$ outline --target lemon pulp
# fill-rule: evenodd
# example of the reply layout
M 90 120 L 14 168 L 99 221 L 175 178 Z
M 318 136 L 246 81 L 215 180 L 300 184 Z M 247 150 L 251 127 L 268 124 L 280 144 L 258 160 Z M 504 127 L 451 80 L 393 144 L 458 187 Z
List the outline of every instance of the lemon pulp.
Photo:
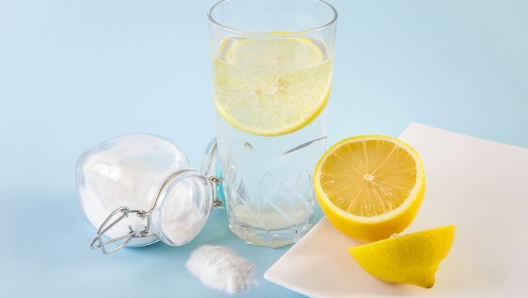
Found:
M 318 201 L 324 213 L 332 224 L 343 233 L 360 241 L 369 242 L 387 238 L 392 234 L 401 232 L 412 222 L 420 207 L 425 191 L 425 177 L 422 164 L 417 152 L 407 144 L 395 138 L 377 135 L 369 135 L 349 138 L 337 143 L 325 152 L 318 163 L 314 172 L 314 187 Z
M 252 39 L 248 38 L 239 39 L 227 38 L 220 46 L 221 58 L 213 57 L 213 89 L 215 106 L 222 117 L 230 124 L 240 130 L 257 135 L 266 136 L 276 136 L 291 133 L 304 127 L 313 121 L 323 110 L 328 100 L 330 94 L 333 59 L 325 56 L 325 44 L 315 42 L 307 38 L 278 37 L 276 33 L 269 38 Z

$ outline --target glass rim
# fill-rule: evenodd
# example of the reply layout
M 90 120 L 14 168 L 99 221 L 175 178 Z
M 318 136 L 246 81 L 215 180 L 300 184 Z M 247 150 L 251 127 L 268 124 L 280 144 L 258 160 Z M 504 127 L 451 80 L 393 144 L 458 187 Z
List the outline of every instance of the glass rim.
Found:
M 212 17 L 212 13 L 215 8 L 222 3 L 233 0 L 221 0 L 215 4 L 208 10 L 207 15 L 209 22 L 214 24 L 230 32 L 243 35 L 268 36 L 270 34 L 266 33 L 240 30 L 229 27 L 222 24 L 218 22 Z M 336 9 L 332 5 L 327 2 L 323 0 L 313 0 L 322 3 L 329 7 L 333 11 L 334 15 L 333 19 L 329 22 L 321 26 L 311 29 L 288 33 L 290 34 L 284 34 L 281 36 L 293 36 L 302 35 L 321 30 L 332 25 L 337 22 L 338 17 L 338 13 Z

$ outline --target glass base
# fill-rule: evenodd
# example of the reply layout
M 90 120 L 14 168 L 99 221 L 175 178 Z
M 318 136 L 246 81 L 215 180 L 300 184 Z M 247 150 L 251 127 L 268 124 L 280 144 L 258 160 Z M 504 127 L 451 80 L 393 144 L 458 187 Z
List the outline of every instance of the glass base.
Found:
M 311 228 L 313 224 L 313 214 L 300 224 L 295 226 L 277 230 L 265 230 L 242 223 L 236 222 L 229 217 L 229 226 L 232 232 L 248 244 L 258 246 L 262 246 L 276 248 L 284 246 L 299 241 Z

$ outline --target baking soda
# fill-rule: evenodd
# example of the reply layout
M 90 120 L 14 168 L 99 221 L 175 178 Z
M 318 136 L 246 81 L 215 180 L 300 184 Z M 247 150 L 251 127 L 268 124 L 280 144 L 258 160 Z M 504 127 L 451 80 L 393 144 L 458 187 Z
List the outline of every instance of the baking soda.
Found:
M 236 294 L 258 283 L 253 277 L 254 268 L 251 262 L 238 256 L 234 251 L 228 248 L 219 246 L 202 245 L 193 251 L 186 265 L 187 269 L 204 284 L 215 289 L 224 291 L 230 294 Z
M 178 183 L 165 199 L 165 201 L 161 218 L 161 223 L 164 234 L 169 238 L 174 245 L 182 245 L 193 239 L 201 230 L 206 220 L 205 216 L 195 205 L 188 189 L 182 184 L 182 183 Z

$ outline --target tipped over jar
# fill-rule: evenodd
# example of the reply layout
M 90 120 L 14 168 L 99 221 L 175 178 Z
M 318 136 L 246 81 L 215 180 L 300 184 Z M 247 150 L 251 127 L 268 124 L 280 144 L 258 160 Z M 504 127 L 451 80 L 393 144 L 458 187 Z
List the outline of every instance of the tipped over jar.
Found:
M 216 169 L 215 151 L 217 142 L 212 141 L 207 151 L 202 164 L 202 173 L 193 170 L 189 161 L 179 149 L 168 140 L 154 135 L 141 134 L 116 137 L 101 143 L 85 151 L 78 160 L 76 168 L 79 202 L 84 213 L 91 224 L 97 229 L 97 233 L 91 244 L 92 249 L 101 248 L 105 255 L 125 246 L 132 247 L 141 247 L 160 241 L 172 246 L 178 246 L 188 243 L 201 231 L 213 207 L 222 204 L 215 195 L 215 187 L 221 179 L 208 174 Z

